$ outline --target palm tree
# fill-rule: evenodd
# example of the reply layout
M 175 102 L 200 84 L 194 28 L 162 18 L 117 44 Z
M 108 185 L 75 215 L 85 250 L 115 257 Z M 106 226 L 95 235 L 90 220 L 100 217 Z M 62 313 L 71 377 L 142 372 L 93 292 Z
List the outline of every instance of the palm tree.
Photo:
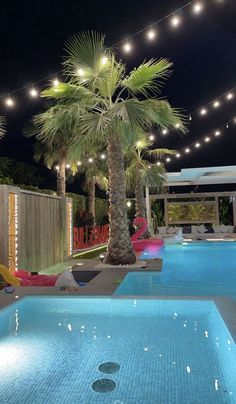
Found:
M 109 208 L 110 234 L 105 262 L 111 264 L 129 264 L 134 263 L 136 259 L 130 240 L 127 221 L 126 196 L 123 149 L 123 143 L 134 144 L 139 135 L 154 125 L 171 128 L 177 125 L 182 132 L 184 128 L 179 110 L 171 108 L 167 101 L 153 98 L 159 92 L 161 82 L 169 76 L 171 64 L 167 59 L 153 60 L 143 63 L 126 76 L 124 63 L 117 60 L 112 50 L 104 48 L 104 35 L 93 33 L 82 33 L 71 38 L 66 45 L 66 60 L 64 64 L 64 71 L 70 79 L 69 83 L 60 84 L 43 92 L 43 96 L 55 99 L 69 107 L 72 115 L 77 109 L 76 122 L 76 143 L 81 144 L 86 143 L 88 146 L 101 141 L 106 143 L 108 159 L 109 185 Z M 41 137 L 45 139 L 52 139 L 54 134 L 46 130 Z
M 93 217 L 96 221 L 95 202 L 95 192 L 96 186 L 103 190 L 108 190 L 108 181 L 106 176 L 106 172 L 104 168 L 101 164 L 101 161 L 99 165 L 98 162 L 95 158 L 92 163 L 87 163 L 85 167 L 84 166 L 85 179 L 83 184 L 83 188 L 88 194 L 88 211 Z
M 58 166 L 57 173 L 57 192 L 58 196 L 64 197 L 66 193 L 66 164 L 71 160 L 70 155 L 72 151 L 71 147 L 72 143 L 73 129 L 73 122 L 71 119 L 70 111 L 67 106 L 61 105 L 56 105 L 41 113 L 33 117 L 33 129 L 27 131 L 29 136 L 35 135 L 38 140 L 35 151 L 35 159 L 39 161 L 42 159 L 50 169 L 55 162 Z M 47 136 L 47 140 L 42 140 L 43 136 Z
M 146 217 L 146 212 L 144 194 L 144 187 L 155 188 L 158 193 L 165 189 L 166 181 L 164 164 L 153 164 L 147 159 L 150 158 L 160 157 L 162 155 L 176 153 L 172 150 L 166 149 L 151 149 L 153 143 L 144 133 L 136 143 L 134 147 L 125 152 L 125 158 L 127 162 L 126 175 L 126 184 L 128 192 L 135 192 L 135 203 L 136 217 Z
M 0 117 L 0 138 L 1 140 L 4 136 L 6 132 L 6 122 L 5 117 L 1 116 Z

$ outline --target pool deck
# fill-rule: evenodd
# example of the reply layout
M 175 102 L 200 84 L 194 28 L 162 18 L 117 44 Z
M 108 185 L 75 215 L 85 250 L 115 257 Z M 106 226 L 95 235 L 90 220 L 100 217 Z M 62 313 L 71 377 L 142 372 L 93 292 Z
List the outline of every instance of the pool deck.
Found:
M 119 284 L 129 272 L 138 271 L 161 271 L 162 267 L 162 260 L 160 259 L 150 260 L 146 262 L 141 261 L 130 267 L 119 267 L 111 268 L 107 266 L 102 267 L 97 259 L 93 259 L 89 260 L 85 259 L 80 259 L 69 262 L 64 269 L 69 267 L 73 269 L 73 271 L 86 271 L 91 270 L 100 272 L 96 277 L 91 280 L 88 284 L 75 290 L 70 292 L 61 290 L 57 287 L 19 287 L 11 294 L 6 294 L 3 289 L 0 292 L 0 309 L 4 308 L 19 299 L 29 296 L 72 296 L 107 297 L 111 296 L 112 298 L 119 299 L 129 298 L 134 299 L 147 299 L 170 300 L 209 300 L 214 301 L 226 324 L 236 344 L 236 302 L 228 298 L 224 298 L 216 296 L 205 297 L 195 296 L 143 296 L 137 295 L 112 296 Z

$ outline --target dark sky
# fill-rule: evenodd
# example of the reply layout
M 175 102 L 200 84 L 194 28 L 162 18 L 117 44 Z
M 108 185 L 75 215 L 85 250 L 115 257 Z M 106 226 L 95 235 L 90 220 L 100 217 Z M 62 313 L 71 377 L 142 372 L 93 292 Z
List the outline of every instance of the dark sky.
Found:
M 107 34 L 107 44 L 111 45 L 125 38 L 186 3 L 186 0 L 161 0 L 157 1 L 133 0 L 114 1 L 110 0 L 88 1 L 69 0 L 27 1 L 4 2 L 1 6 L 0 27 L 1 38 L 0 93 L 4 94 L 41 79 L 60 70 L 64 43 L 69 36 L 84 30 L 96 30 Z M 173 106 L 180 107 L 189 112 L 209 102 L 236 85 L 236 0 L 206 0 L 204 13 L 194 17 L 189 7 L 181 15 L 182 21 L 181 26 L 175 30 L 170 28 L 168 21 L 162 23 L 158 26 L 159 38 L 149 44 L 142 33 L 133 39 L 134 49 L 130 55 L 119 54 L 127 63 L 129 69 L 152 57 L 168 57 L 174 64 L 174 73 L 163 90 L 162 95 L 167 97 Z M 0 113 L 7 115 L 8 133 L 5 140 L 1 142 L 1 155 L 7 155 L 26 162 L 32 162 L 32 143 L 23 137 L 21 131 L 24 124 L 31 116 L 42 108 L 43 104 L 41 100 L 31 100 L 26 89 L 14 95 L 16 106 L 10 110 L 5 107 L 2 98 Z M 201 151 L 195 152 L 169 164 L 168 170 L 174 171 L 189 167 L 236 164 L 236 125 L 224 131 L 224 135 L 213 143 L 204 146 Z M 213 111 L 204 118 L 196 114 L 189 128 L 191 132 L 183 139 L 176 133 L 157 137 L 156 145 L 160 147 L 183 148 L 219 126 L 236 115 L 236 90 L 234 101 L 226 102 L 218 111 Z M 44 81 L 39 86 L 46 85 L 48 81 Z

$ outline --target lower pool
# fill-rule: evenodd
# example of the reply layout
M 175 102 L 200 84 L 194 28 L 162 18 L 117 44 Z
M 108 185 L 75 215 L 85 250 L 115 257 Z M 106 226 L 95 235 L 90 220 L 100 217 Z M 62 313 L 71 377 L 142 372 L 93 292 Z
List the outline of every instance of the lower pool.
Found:
M 0 403 L 61 404 L 72 403 L 93 404 L 157 404 L 212 404 L 236 403 L 236 347 L 229 332 L 214 303 L 210 301 L 185 301 L 129 299 L 57 297 L 27 297 L 0 312 Z
M 162 272 L 158 273 L 152 272 L 138 273 L 129 273 L 117 290 L 115 294 L 120 295 L 165 295 L 169 296 L 174 295 L 217 296 L 227 296 L 236 300 L 236 242 L 195 242 L 178 245 L 167 246 L 159 251 L 155 256 L 150 256 L 149 252 L 144 252 L 141 257 L 142 259 L 149 258 L 163 258 L 163 264 Z

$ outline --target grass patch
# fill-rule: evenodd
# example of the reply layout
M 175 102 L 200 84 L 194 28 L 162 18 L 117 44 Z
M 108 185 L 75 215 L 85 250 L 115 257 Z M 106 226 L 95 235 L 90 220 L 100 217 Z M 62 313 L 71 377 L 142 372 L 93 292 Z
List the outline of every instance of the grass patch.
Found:
M 95 249 L 91 249 L 91 250 L 85 252 L 79 253 L 73 256 L 73 258 L 80 259 L 92 259 L 97 257 L 101 254 L 106 251 L 107 247 L 108 246 L 104 246 L 100 247 L 96 247 Z

